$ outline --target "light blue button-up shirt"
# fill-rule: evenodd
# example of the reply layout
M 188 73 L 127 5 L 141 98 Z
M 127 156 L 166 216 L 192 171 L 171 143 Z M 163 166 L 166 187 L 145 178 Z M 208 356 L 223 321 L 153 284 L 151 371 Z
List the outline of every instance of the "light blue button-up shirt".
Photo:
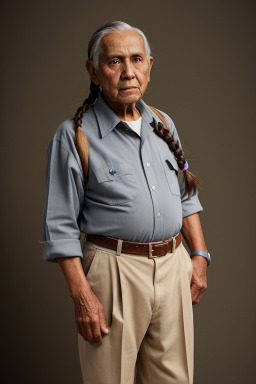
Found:
M 79 156 L 74 143 L 75 134 L 73 117 L 64 121 L 58 128 L 51 140 L 47 152 L 42 242 L 44 261 L 57 262 L 56 257 L 83 256 L 80 241 L 80 232 L 109 236 L 129 241 L 144 242 L 151 242 L 165 240 L 179 233 L 184 217 L 203 210 L 197 194 L 189 198 L 187 194 L 181 199 L 185 186 L 184 180 L 179 186 L 178 173 L 179 169 L 173 153 L 165 141 L 156 135 L 153 123 L 161 121 L 141 98 L 136 104 L 142 118 L 141 137 L 116 115 L 106 102 L 102 90 L 96 102 L 83 117 L 82 131 L 86 134 L 89 146 L 89 165 L 88 178 L 85 184 Z M 176 128 L 171 118 L 163 112 L 174 138 L 180 142 Z

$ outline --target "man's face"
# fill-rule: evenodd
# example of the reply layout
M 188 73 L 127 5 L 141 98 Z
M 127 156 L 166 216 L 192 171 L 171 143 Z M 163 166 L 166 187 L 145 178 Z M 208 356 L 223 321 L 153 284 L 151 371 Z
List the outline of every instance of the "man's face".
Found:
M 102 52 L 99 58 L 99 67 L 95 71 L 92 62 L 87 67 L 93 81 L 96 85 L 101 85 L 102 89 L 107 100 L 112 107 L 117 106 L 119 104 L 127 105 L 137 102 L 143 95 L 150 80 L 150 72 L 153 62 L 153 57 L 148 62 L 146 55 L 143 38 L 136 31 L 125 31 L 118 33 L 113 33 L 105 35 L 102 40 Z

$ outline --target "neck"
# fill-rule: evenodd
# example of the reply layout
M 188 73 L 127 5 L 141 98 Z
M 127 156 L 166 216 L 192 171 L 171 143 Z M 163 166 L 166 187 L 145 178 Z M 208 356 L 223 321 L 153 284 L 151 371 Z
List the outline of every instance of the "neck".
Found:
M 136 102 L 130 104 L 116 103 L 112 103 L 105 97 L 105 98 L 107 102 L 111 108 L 119 118 L 123 121 L 134 121 L 139 119 L 140 117 L 140 113 L 136 107 Z

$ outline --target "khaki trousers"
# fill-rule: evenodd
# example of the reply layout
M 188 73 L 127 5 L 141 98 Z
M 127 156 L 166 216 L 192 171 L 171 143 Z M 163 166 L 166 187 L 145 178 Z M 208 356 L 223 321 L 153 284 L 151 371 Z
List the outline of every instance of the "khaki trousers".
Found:
M 101 345 L 91 344 L 78 333 L 78 341 L 79 357 L 84 384 L 193 384 L 194 356 L 194 343 L 193 312 L 190 285 L 193 269 L 191 259 L 183 244 L 179 245 L 173 253 L 169 252 L 164 256 L 151 259 L 146 256 L 124 253 L 118 253 L 87 241 L 82 244 L 83 256 L 82 262 L 84 271 L 91 288 L 103 306 L 109 333 L 103 336 L 103 341 Z

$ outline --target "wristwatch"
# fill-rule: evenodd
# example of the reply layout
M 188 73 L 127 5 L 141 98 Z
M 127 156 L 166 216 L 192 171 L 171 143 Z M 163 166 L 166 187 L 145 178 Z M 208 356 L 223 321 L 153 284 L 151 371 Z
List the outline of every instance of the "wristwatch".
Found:
M 196 250 L 198 251 L 193 251 L 190 256 L 192 258 L 193 256 L 200 255 L 206 258 L 207 260 L 207 266 L 209 266 L 211 262 L 211 260 L 210 253 L 200 250 Z

